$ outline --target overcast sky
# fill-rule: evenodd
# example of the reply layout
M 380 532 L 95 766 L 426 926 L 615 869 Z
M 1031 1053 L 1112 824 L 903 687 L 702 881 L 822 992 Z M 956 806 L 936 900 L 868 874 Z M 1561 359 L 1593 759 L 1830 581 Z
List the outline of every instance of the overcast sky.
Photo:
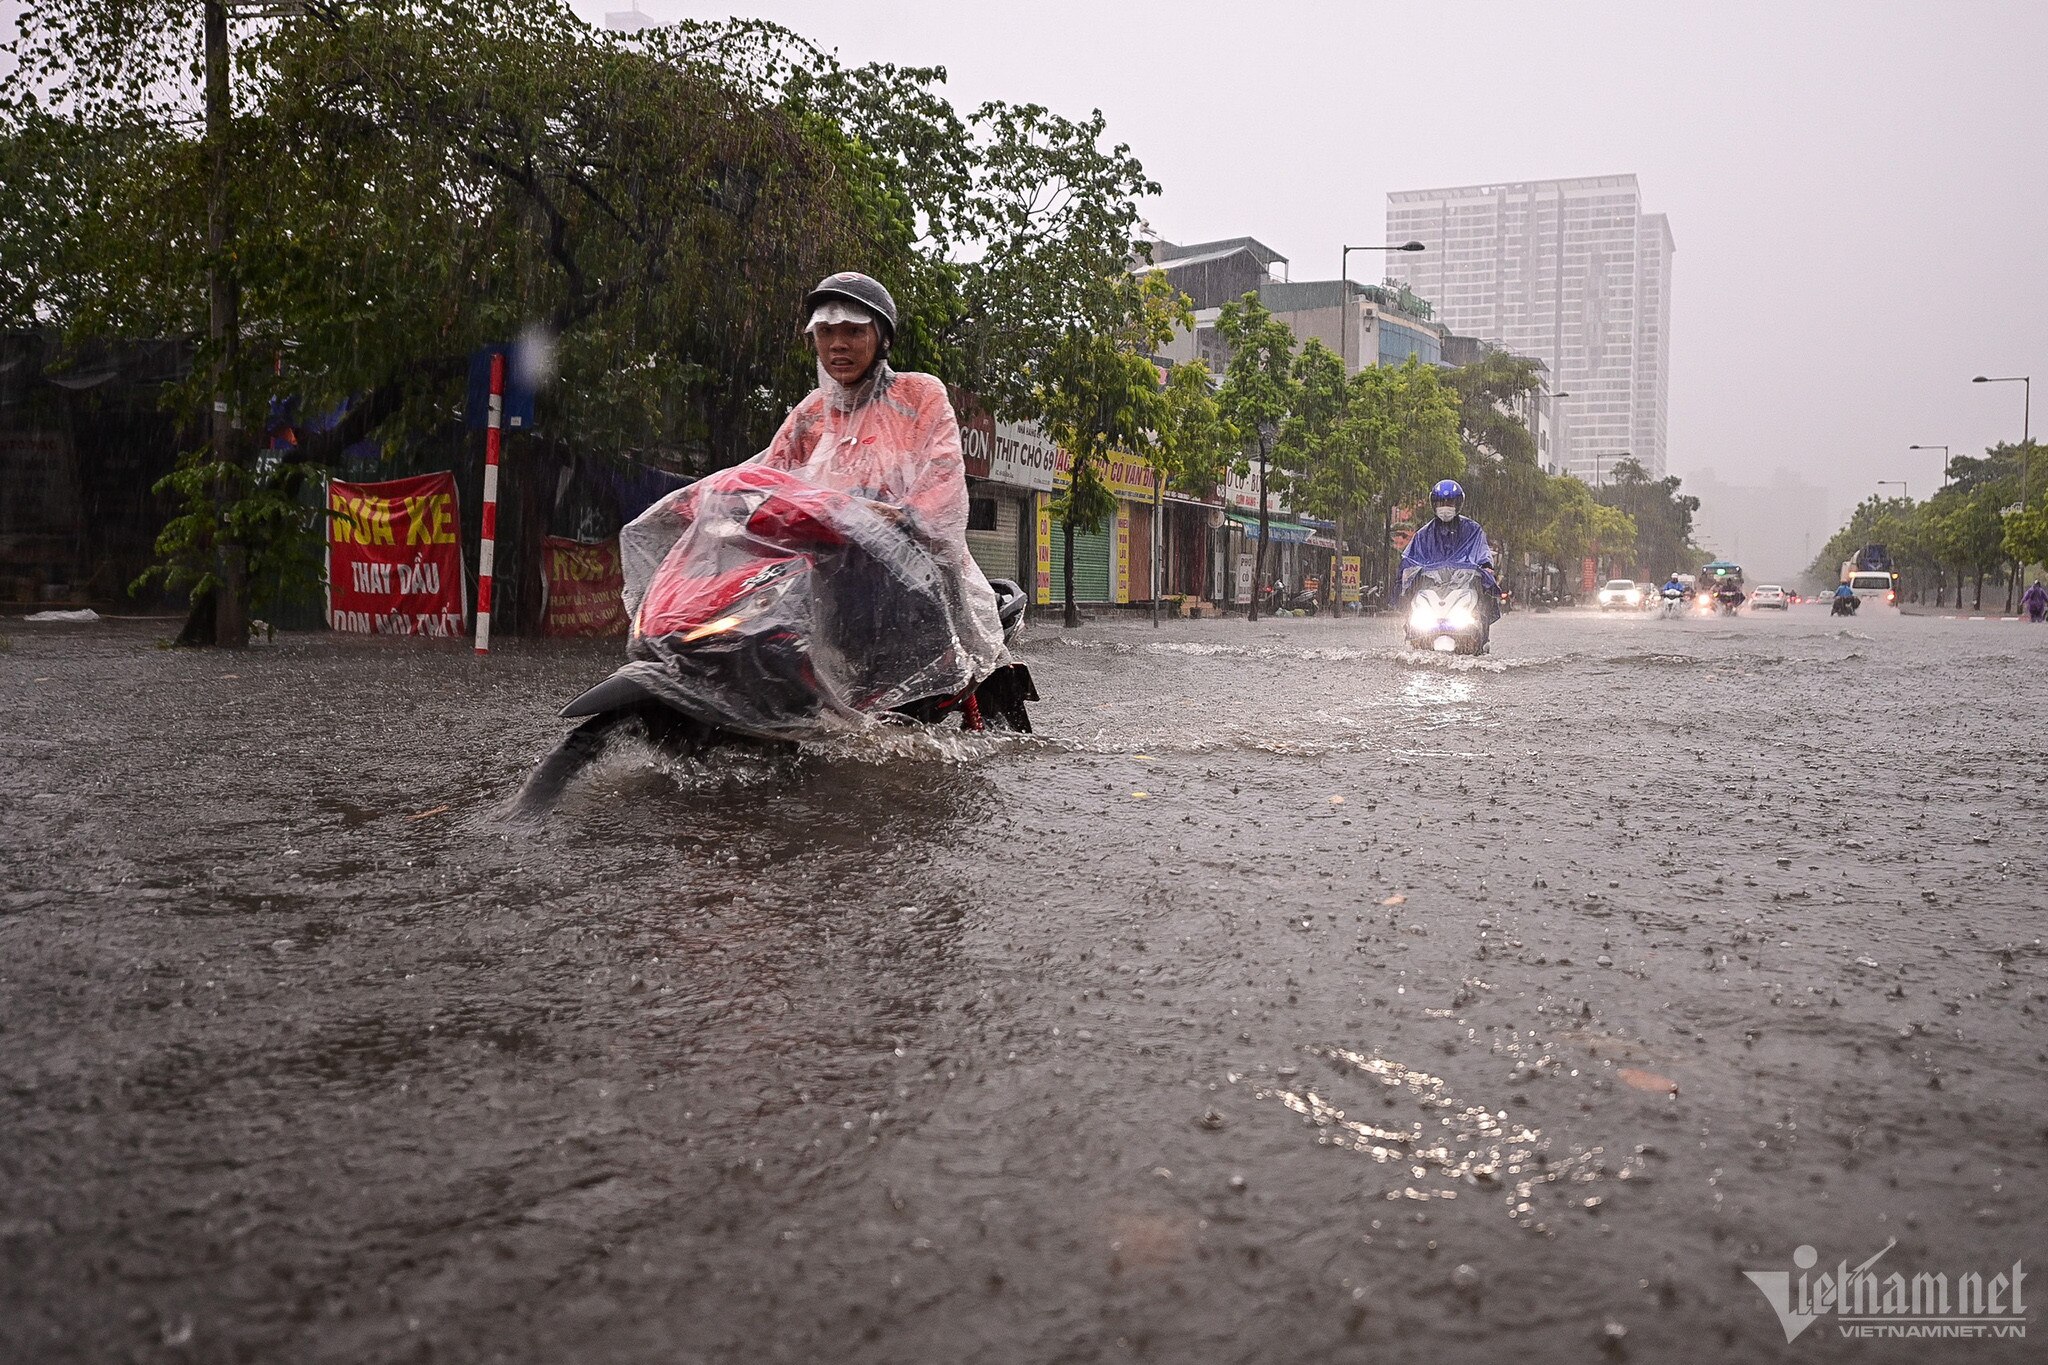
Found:
M 851 60 L 946 65 L 954 102 L 1035 101 L 1077 117 L 1098 106 L 1164 189 L 1146 216 L 1171 241 L 1254 235 L 1289 257 L 1294 279 L 1335 277 L 1341 243 L 1380 241 L 1388 190 L 1626 172 L 1638 175 L 1646 209 L 1668 213 L 1676 240 L 1669 451 L 1672 473 L 1716 471 L 1724 482 L 1767 482 L 1781 466 L 1829 489 L 1830 514 L 1891 478 L 1923 497 L 1939 482 L 1939 455 L 1905 447 L 1948 442 L 1960 453 L 2020 435 L 2022 385 L 1971 385 L 1975 374 L 2048 373 L 2048 2 L 1967 0 L 1734 3 L 1563 3 L 1559 0 L 1264 3 L 1031 0 L 1006 5 L 908 0 L 639 0 L 657 20 L 742 14 L 779 21 Z M 626 0 L 587 0 L 577 8 L 597 21 Z

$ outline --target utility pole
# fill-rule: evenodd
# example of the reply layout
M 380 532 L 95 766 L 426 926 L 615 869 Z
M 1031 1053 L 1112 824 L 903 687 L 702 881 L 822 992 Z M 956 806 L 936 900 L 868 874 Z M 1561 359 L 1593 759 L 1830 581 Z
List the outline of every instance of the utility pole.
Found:
M 238 354 L 239 292 L 232 256 L 233 231 L 228 204 L 231 105 L 229 87 L 228 12 L 226 0 L 203 0 L 205 62 L 205 126 L 210 165 L 207 218 L 209 338 L 214 354 L 211 408 L 212 458 L 217 465 L 236 465 L 241 457 L 232 390 Z M 216 538 L 216 571 L 221 583 L 215 591 L 214 644 L 234 648 L 246 647 L 248 634 L 247 549 L 240 544 L 220 539 L 227 508 L 237 491 L 225 474 L 215 480 Z

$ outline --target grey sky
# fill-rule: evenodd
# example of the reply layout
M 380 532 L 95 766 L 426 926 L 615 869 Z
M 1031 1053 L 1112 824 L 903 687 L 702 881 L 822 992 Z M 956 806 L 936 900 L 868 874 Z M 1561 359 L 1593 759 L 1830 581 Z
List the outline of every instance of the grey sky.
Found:
M 1634 171 L 1648 209 L 1669 214 L 1676 240 L 1670 429 L 1672 471 L 1714 470 L 1727 482 L 1766 482 L 1780 466 L 1830 490 L 1823 522 L 1883 479 L 1906 479 L 1918 497 L 1938 483 L 1939 454 L 1908 452 L 1909 443 L 1949 443 L 1961 454 L 2020 434 L 2021 385 L 1971 386 L 1973 374 L 2036 373 L 2048 386 L 2047 111 L 2038 76 L 2048 58 L 2048 3 L 1836 3 L 1350 3 L 974 3 L 640 0 L 657 20 L 741 13 L 779 21 L 852 60 L 947 65 L 954 102 L 1032 100 L 1076 116 L 1098 105 L 1165 190 L 1146 213 L 1170 240 L 1254 234 L 1291 257 L 1294 278 L 1334 277 L 1341 243 L 1378 241 L 1389 189 Z M 578 7 L 594 19 L 627 3 L 599 0 Z

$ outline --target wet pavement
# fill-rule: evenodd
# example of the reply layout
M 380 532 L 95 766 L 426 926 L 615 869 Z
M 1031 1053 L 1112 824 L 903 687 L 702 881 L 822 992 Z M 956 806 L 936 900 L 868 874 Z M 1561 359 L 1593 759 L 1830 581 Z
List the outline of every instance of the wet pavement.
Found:
M 507 641 L 482 664 L 456 646 L 295 636 L 237 657 L 156 649 L 164 624 L 0 628 L 0 1359 L 30 1361 L 1017 1361 L 2021 1359 L 2037 1341 L 1849 1341 L 1826 1319 L 1791 1343 L 1747 1270 L 1792 1272 L 1798 1245 L 1853 1266 L 1897 1238 L 1878 1269 L 1989 1276 L 2048 1250 L 2048 968 L 2042 684 L 2048 629 L 1891 615 L 1840 623 L 1806 609 L 1727 621 L 1514 614 L 1483 660 L 1405 654 L 1392 621 L 1120 622 L 1035 630 L 1024 650 L 1044 695 L 1034 740 L 902 735 L 796 759 L 676 765 L 622 743 L 539 831 L 509 827 L 495 812 L 561 728 L 552 709 L 609 668 L 616 646 Z

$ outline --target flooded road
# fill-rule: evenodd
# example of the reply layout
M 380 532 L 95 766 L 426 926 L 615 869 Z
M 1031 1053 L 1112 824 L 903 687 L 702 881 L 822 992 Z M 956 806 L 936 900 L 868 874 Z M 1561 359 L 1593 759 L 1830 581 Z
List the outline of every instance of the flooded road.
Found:
M 2048 629 L 1886 615 L 1843 623 L 1801 610 L 1733 621 L 1514 614 L 1483 660 L 1405 654 L 1392 621 L 1137 622 L 1036 629 L 1023 650 L 1044 695 L 1034 739 L 903 736 L 794 760 L 675 765 L 623 743 L 537 832 L 495 813 L 561 728 L 553 709 L 609 669 L 617 648 L 508 641 L 484 664 L 457 647 L 297 636 L 233 657 L 156 649 L 163 625 L 0 629 L 0 1358 L 44 1361 L 1374 1360 L 1409 1346 L 1446 1360 L 2020 1360 L 2036 1342 L 1844 1340 L 1831 1318 L 1791 1341 L 1748 1271 L 1793 1271 L 1795 1248 L 1885 1271 L 1991 1275 L 2043 1254 L 2048 1152 L 2048 746 L 2039 723 Z

